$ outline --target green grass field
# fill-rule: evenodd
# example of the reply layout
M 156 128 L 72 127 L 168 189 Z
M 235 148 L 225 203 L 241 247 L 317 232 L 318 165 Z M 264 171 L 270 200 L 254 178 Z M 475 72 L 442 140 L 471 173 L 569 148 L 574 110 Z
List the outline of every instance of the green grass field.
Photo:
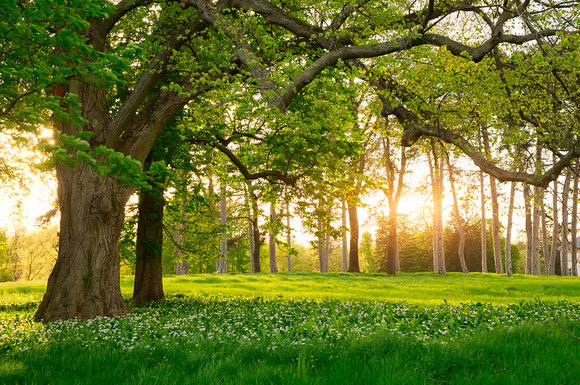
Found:
M 60 322 L 44 325 L 32 323 L 31 317 L 44 291 L 45 282 L 0 284 L 0 384 L 578 384 L 580 380 L 580 343 L 565 332 L 580 336 L 580 279 L 571 277 L 499 276 L 492 274 L 450 274 L 444 277 L 428 273 L 391 276 L 379 274 L 314 274 L 198 275 L 164 278 L 167 302 L 134 308 L 126 318 Z M 122 278 L 122 290 L 129 300 L 132 288 L 132 279 Z

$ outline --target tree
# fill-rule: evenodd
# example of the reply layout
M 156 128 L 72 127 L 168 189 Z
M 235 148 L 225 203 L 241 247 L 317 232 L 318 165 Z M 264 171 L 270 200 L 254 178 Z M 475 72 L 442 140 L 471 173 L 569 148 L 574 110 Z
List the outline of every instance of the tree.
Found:
M 211 2 L 204 0 L 152 3 L 148 1 L 123 0 L 114 5 L 104 0 L 62 3 L 13 2 L 3 25 L 25 25 L 32 21 L 31 34 L 22 34 L 15 27 L 9 39 L 16 46 L 30 47 L 23 38 L 39 36 L 42 49 L 10 52 L 11 63 L 21 64 L 34 51 L 33 63 L 25 62 L 12 78 L 19 80 L 5 86 L 11 93 L 3 102 L 1 114 L 13 116 L 34 105 L 33 96 L 46 96 L 43 106 L 53 111 L 55 129 L 60 131 L 60 145 L 54 148 L 61 215 L 60 247 L 58 260 L 35 318 L 46 321 L 64 318 L 89 318 L 101 315 L 122 315 L 127 311 L 119 287 L 119 237 L 124 219 L 124 206 L 134 191 L 143 184 L 138 172 L 159 133 L 176 113 L 213 89 L 233 89 L 246 82 L 256 87 L 263 105 L 274 106 L 273 114 L 293 114 L 293 103 L 308 85 L 330 66 L 361 69 L 359 58 L 370 59 L 405 51 L 421 46 L 445 47 L 454 55 L 461 56 L 464 51 L 477 63 L 501 43 L 522 44 L 543 36 L 555 36 L 557 31 L 549 26 L 521 35 L 510 34 L 507 23 L 514 19 L 525 20 L 529 13 L 544 12 L 546 21 L 556 12 L 567 17 L 566 6 L 535 4 L 532 11 L 529 3 L 510 3 L 500 7 L 429 2 L 424 9 L 401 12 L 398 6 L 386 7 L 375 1 L 346 6 L 337 3 L 314 16 L 309 11 L 320 3 L 314 0 L 296 9 L 287 4 L 276 5 L 264 0 L 238 0 Z M 552 179 L 576 154 L 573 149 L 542 177 L 501 172 L 474 154 L 473 148 L 448 130 L 432 130 L 431 120 L 417 119 L 417 113 L 382 93 L 385 114 L 394 114 L 405 127 L 404 143 L 408 144 L 421 135 L 439 135 L 443 140 L 454 143 L 501 179 L 514 178 L 541 184 Z M 466 11 L 489 25 L 485 40 L 473 48 L 464 44 L 443 28 L 436 28 L 446 16 Z M 46 60 L 49 66 L 45 72 L 28 77 L 22 74 Z M 362 21 L 367 28 L 358 28 Z

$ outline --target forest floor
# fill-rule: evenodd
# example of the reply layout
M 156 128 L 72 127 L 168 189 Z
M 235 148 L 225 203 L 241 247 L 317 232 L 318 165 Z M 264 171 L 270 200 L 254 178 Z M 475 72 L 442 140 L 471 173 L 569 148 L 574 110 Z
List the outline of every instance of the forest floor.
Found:
M 261 274 L 195 275 L 184 277 L 165 277 L 164 284 L 168 298 L 166 302 L 133 308 L 126 318 L 105 318 L 88 321 L 64 321 L 43 325 L 32 322 L 32 315 L 45 289 L 46 282 L 0 284 L 0 384 L 412 384 L 578 384 L 580 377 L 580 341 L 573 336 L 580 336 L 580 278 L 570 277 L 520 276 L 509 278 L 492 274 L 452 274 L 442 277 L 429 273 L 402 274 L 392 277 L 380 274 Z M 122 291 L 129 301 L 132 287 L 132 278 L 122 278 Z

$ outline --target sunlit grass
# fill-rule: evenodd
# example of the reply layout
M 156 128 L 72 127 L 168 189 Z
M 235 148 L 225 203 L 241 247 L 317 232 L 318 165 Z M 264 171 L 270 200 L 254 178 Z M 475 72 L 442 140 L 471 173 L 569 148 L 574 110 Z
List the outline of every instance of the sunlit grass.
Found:
M 337 274 L 293 274 L 195 275 L 184 277 L 165 277 L 164 284 L 169 301 L 134 308 L 126 318 L 105 318 L 88 321 L 65 321 L 44 325 L 32 322 L 32 315 L 45 289 L 46 282 L 0 284 L 0 384 L 337 384 L 577 384 L 580 373 L 579 343 L 561 330 L 555 319 L 570 333 L 580 335 L 580 282 L 579 278 L 518 276 L 510 278 L 489 274 L 452 274 L 442 277 L 430 273 L 404 274 L 393 277 L 380 274 Z M 122 292 L 129 301 L 132 291 L 133 277 L 122 277 Z

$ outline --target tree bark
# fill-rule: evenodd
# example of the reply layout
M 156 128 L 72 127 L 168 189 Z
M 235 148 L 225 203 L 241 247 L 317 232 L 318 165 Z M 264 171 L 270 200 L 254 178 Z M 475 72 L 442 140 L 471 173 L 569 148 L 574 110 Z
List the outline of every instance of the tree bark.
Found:
M 47 283 L 47 290 L 35 315 L 35 321 L 49 322 L 60 319 L 88 319 L 100 316 L 118 316 L 126 314 L 127 310 L 120 289 L 120 272 L 119 239 L 124 218 L 124 207 L 133 189 L 119 185 L 113 178 L 99 175 L 86 164 L 78 162 L 75 169 L 57 164 L 58 197 L 61 216 L 58 259 Z
M 549 252 L 547 222 L 547 217 L 545 207 L 543 203 L 544 201 L 544 192 L 542 189 L 541 196 L 541 200 L 542 204 L 540 207 L 541 230 L 542 244 L 542 255 L 544 259 L 544 266 L 546 266 L 549 260 Z M 541 265 L 540 267 L 540 275 L 541 273 Z
M 494 254 L 494 259 L 495 269 L 497 274 L 503 274 L 504 272 L 502 258 L 501 253 L 500 230 L 499 211 L 498 196 L 497 192 L 496 181 L 494 177 L 490 175 L 490 187 L 492 203 L 492 238 Z
M 288 200 L 286 205 L 287 217 L 287 245 L 288 249 L 287 260 L 287 272 L 292 272 L 292 260 L 291 255 L 292 241 L 291 226 L 290 209 L 290 205 Z
M 483 273 L 488 273 L 487 258 L 487 226 L 485 208 L 485 191 L 483 171 L 480 171 L 480 185 L 481 207 L 481 264 Z
M 276 254 L 276 243 L 275 241 L 276 235 L 273 229 L 274 222 L 276 221 L 276 207 L 275 203 L 271 202 L 270 205 L 270 216 L 271 228 L 269 234 L 269 259 L 270 273 L 278 273 L 277 261 Z
M 544 204 L 539 200 L 542 195 L 540 187 L 536 186 L 534 188 L 534 194 L 532 198 L 533 205 L 532 212 L 532 252 L 527 260 L 528 274 L 536 275 L 540 275 L 540 260 L 539 256 L 540 244 L 540 226 L 541 216 L 540 205 Z
M 349 222 L 350 234 L 349 262 L 348 272 L 360 273 L 359 260 L 359 226 L 358 219 L 357 204 L 356 199 L 359 197 L 352 193 L 347 195 L 347 202 Z
M 569 194 L 571 179 L 571 172 L 568 168 L 566 175 L 563 188 L 562 199 L 562 237 L 560 259 L 560 267 L 561 265 L 560 275 L 565 276 L 569 275 L 569 271 L 567 266 L 568 262 L 568 254 L 570 250 L 570 243 L 568 239 L 568 206 Z
M 434 271 L 441 275 L 445 275 L 446 273 L 443 239 L 443 221 L 442 217 L 443 213 L 443 163 L 435 140 L 431 140 L 431 148 L 433 157 L 432 164 L 429 160 L 433 195 L 433 232 L 432 236 L 433 240 L 433 263 Z
M 163 195 L 164 189 L 158 183 L 153 183 L 150 190 L 142 188 L 140 192 L 136 251 L 136 265 L 133 298 L 133 303 L 137 304 L 141 304 L 165 300 L 162 278 L 163 221 L 164 201 Z M 147 159 L 144 166 L 146 171 L 153 161 L 151 153 Z
M 552 240 L 551 245 L 550 252 L 545 261 L 546 274 L 550 276 L 555 275 L 555 262 L 557 254 L 558 246 L 559 221 L 558 218 L 558 181 L 557 179 L 553 181 L 552 207 L 553 223 L 552 236 Z M 552 156 L 555 162 L 555 155 Z
M 403 188 L 403 183 L 407 162 L 405 149 L 401 146 L 401 159 L 397 183 L 395 188 L 395 180 L 396 168 L 391 157 L 391 147 L 388 135 L 389 131 L 388 119 L 385 119 L 385 130 L 388 134 L 383 139 L 383 148 L 385 165 L 385 169 L 387 177 L 387 188 L 384 188 L 383 191 L 387 197 L 389 208 L 387 245 L 386 256 L 386 267 L 385 269 L 388 274 L 394 275 L 400 271 L 400 263 L 398 241 L 398 207 Z
M 250 245 L 251 273 L 257 273 L 261 272 L 260 251 L 262 243 L 259 227 L 259 214 L 258 199 L 253 189 L 252 184 L 248 182 L 247 184 L 248 188 L 248 198 L 250 202 L 250 222 L 249 226 L 250 238 Z
M 449 175 L 449 180 L 453 199 L 453 203 L 454 215 L 457 227 L 459 238 L 458 251 L 458 255 L 463 274 L 464 273 L 469 273 L 465 259 L 465 232 L 463 228 L 463 220 L 460 214 L 459 205 L 456 192 L 455 185 L 453 170 L 448 153 L 445 151 L 445 156 L 447 164 Z
M 220 242 L 220 254 L 221 258 L 216 262 L 216 272 L 222 274 L 227 273 L 227 232 L 224 230 L 222 234 L 222 239 Z M 227 207 L 226 190 L 226 186 L 224 182 L 220 188 L 220 226 L 227 226 Z
M 322 219 L 322 208 L 319 203 L 318 214 L 319 215 L 318 222 L 318 239 L 317 243 L 319 260 L 319 271 L 322 273 L 328 273 L 328 257 L 327 252 L 325 235 L 326 231 L 325 230 L 325 226 Z
M 573 170 L 574 171 L 573 184 L 572 199 L 571 228 L 571 236 L 570 234 L 571 250 L 570 258 L 571 264 L 571 269 L 569 269 L 569 275 L 578 276 L 577 265 L 578 241 L 577 229 L 578 217 L 578 189 L 579 185 L 578 172 L 578 168 L 575 163 Z
M 348 251 L 347 228 L 347 216 L 346 203 L 344 197 L 342 200 L 342 204 L 341 208 L 342 212 L 342 272 L 348 272 Z
M 514 203 L 516 184 L 515 186 L 515 182 L 511 182 L 507 222 L 506 231 L 505 254 L 506 276 L 510 277 L 513 276 L 512 262 L 511 255 L 511 241 L 513 218 Z
M 531 261 L 533 258 L 533 249 L 534 245 L 533 238 L 533 231 L 532 208 L 532 199 L 530 190 L 530 186 L 528 184 L 524 184 L 523 193 L 524 197 L 525 213 L 525 226 L 527 243 L 526 246 L 526 265 L 525 274 L 532 274 L 532 265 Z

